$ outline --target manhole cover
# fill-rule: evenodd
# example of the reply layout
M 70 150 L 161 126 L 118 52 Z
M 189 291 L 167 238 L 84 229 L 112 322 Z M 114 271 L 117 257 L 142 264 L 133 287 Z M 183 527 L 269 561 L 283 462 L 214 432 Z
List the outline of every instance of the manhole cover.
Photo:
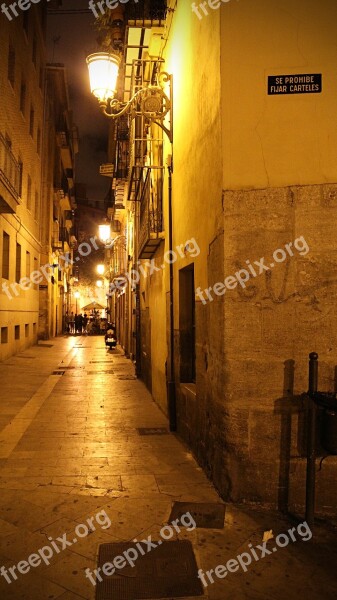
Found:
M 121 543 L 104 544 L 99 547 L 98 567 L 102 570 L 98 571 L 103 581 L 97 582 L 96 593 L 96 600 L 139 600 L 199 596 L 203 596 L 203 588 L 201 582 L 198 578 L 198 569 L 191 542 L 187 540 L 177 541 L 164 541 L 160 540 L 157 547 L 149 551 L 146 544 L 138 543 L 143 553 L 149 552 L 142 556 L 138 546 L 127 542 Z M 125 566 L 120 557 L 132 549 L 133 553 L 129 552 L 128 556 L 137 557 L 132 566 L 127 562 Z M 115 569 L 111 566 L 111 575 L 104 574 L 103 568 L 106 564 L 105 571 L 109 573 L 107 563 L 110 565 L 118 555 L 118 563 L 124 568 Z
M 57 375 L 61 376 L 65 374 L 65 371 L 63 370 L 56 370 L 52 372 L 53 375 Z
M 138 433 L 142 436 L 151 435 L 164 435 L 169 434 L 169 431 L 165 428 L 157 427 L 159 428 L 137 428 Z
M 169 519 L 170 523 L 176 519 L 180 519 L 185 514 L 189 512 L 195 521 L 197 526 L 197 527 L 204 528 L 221 529 L 224 527 L 225 509 L 225 504 L 209 503 L 176 502 L 174 501 Z

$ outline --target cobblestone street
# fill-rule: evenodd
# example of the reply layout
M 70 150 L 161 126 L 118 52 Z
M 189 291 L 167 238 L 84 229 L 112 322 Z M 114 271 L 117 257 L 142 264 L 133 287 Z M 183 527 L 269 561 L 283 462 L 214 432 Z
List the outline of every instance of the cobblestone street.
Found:
M 67 532 L 67 540 L 74 540 L 74 529 L 102 511 L 110 518 L 110 526 L 96 524 L 96 529 L 52 556 L 49 565 L 42 563 L 24 574 L 16 572 L 0 577 L 0 595 L 2 599 L 42 600 L 56 598 L 61 600 L 90 599 L 95 598 L 95 588 L 85 574 L 85 570 L 97 568 L 97 553 L 99 544 L 145 538 L 157 539 L 162 526 L 168 522 L 173 501 L 208 502 L 221 503 L 221 499 L 191 455 L 175 435 L 159 430 L 168 427 L 166 419 L 157 407 L 142 382 L 134 378 L 134 366 L 118 349 L 107 353 L 102 338 L 78 336 L 58 339 L 33 347 L 1 364 L 0 443 L 1 470 L 0 521 L 1 533 L 0 562 L 7 570 Z M 298 541 L 253 564 L 247 572 L 234 572 L 204 589 L 212 600 L 262 600 L 294 598 L 304 594 L 308 600 L 316 598 L 335 599 L 337 591 L 335 566 L 337 554 L 331 531 L 320 526 L 314 542 Z M 184 530 L 175 536 L 192 542 L 198 566 L 205 570 L 213 569 L 246 550 L 248 543 L 261 544 L 264 532 L 272 529 L 275 534 L 287 531 L 292 524 L 278 515 L 227 505 L 224 529 Z M 152 435 L 140 435 L 140 428 L 153 428 Z

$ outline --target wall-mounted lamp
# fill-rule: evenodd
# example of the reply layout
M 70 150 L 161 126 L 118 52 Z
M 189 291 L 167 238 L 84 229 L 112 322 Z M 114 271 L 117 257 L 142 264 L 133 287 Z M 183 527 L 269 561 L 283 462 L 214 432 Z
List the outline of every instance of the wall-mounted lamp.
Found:
M 128 102 L 122 102 L 113 97 L 116 91 L 118 74 L 120 63 L 120 57 L 116 54 L 105 52 L 99 52 L 90 55 L 86 58 L 89 72 L 91 92 L 98 100 L 101 110 L 106 117 L 111 118 L 117 118 L 130 111 L 131 117 L 142 116 L 159 125 L 165 132 L 172 143 L 172 136 L 171 117 L 170 120 L 170 127 L 165 126 L 163 120 L 171 110 L 172 106 L 171 95 L 171 88 L 172 76 L 165 72 L 158 71 L 155 76 L 156 84 L 150 84 L 138 90 Z M 168 86 L 168 96 L 164 91 L 164 85 Z

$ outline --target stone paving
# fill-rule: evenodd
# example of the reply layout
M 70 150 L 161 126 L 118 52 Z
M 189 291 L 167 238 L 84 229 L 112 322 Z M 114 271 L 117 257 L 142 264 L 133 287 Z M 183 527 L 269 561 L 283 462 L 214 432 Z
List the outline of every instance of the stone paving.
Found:
M 36 346 L 0 365 L 0 566 L 5 567 L 0 578 L 0 598 L 6 600 L 95 599 L 95 588 L 85 574 L 86 569 L 96 569 L 99 544 L 152 537 L 158 539 L 162 526 L 168 521 L 173 501 L 222 502 L 216 492 L 185 446 L 173 434 L 140 436 L 137 428 L 167 428 L 167 421 L 140 380 L 134 379 L 134 367 L 119 350 L 107 353 L 102 338 L 78 336 L 53 340 L 49 345 Z M 333 527 L 318 526 L 314 540 L 306 542 L 301 536 L 273 554 L 273 539 L 266 544 L 272 554 L 254 561 L 247 571 L 234 567 L 222 580 L 213 574 L 214 583 L 205 587 L 205 597 L 215 600 L 281 600 L 305 594 L 307 600 L 335 600 L 337 593 L 337 549 Z M 247 507 L 226 505 L 225 528 L 175 532 L 174 539 L 189 539 L 193 545 L 198 565 L 205 571 L 247 552 L 248 544 L 261 545 L 264 532 L 273 529 L 274 535 L 287 532 L 294 524 L 276 513 L 257 511 Z M 34 567 L 21 562 L 22 575 L 14 566 L 48 545 L 50 550 L 54 542 L 56 548 L 47 565 L 36 556 Z M 84 536 L 88 519 L 95 523 L 95 530 Z M 65 371 L 62 376 L 53 371 Z

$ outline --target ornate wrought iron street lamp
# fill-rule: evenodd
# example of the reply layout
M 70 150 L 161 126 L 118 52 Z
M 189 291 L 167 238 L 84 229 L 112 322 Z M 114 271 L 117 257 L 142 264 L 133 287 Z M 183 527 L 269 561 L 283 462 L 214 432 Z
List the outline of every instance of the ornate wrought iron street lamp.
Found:
M 171 91 L 172 76 L 164 71 L 158 71 L 155 76 L 155 83 L 152 83 L 136 91 L 132 97 L 128 102 L 123 102 L 113 97 L 116 92 L 120 58 L 117 54 L 105 52 L 98 52 L 89 55 L 86 60 L 88 66 L 90 82 L 91 92 L 97 98 L 101 110 L 106 117 L 111 118 L 118 118 L 128 112 L 130 113 L 131 117 L 142 116 L 159 125 L 165 132 L 172 143 L 172 129 L 164 124 L 165 116 L 172 110 Z M 165 85 L 168 90 L 168 94 L 164 91 Z

